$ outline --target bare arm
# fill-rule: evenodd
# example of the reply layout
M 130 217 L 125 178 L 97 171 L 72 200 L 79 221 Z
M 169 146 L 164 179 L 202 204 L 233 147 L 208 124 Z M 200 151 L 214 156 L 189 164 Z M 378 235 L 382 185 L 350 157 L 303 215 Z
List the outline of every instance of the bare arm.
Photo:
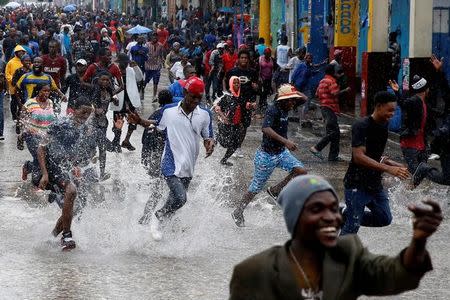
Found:
M 386 172 L 401 179 L 406 179 L 410 177 L 410 175 L 407 168 L 395 166 L 391 166 L 387 164 L 378 162 L 366 155 L 366 149 L 363 145 L 358 147 L 353 147 L 352 149 L 353 161 L 357 164 L 366 168 L 381 172 Z
M 283 137 L 278 134 L 270 127 L 264 127 L 263 129 L 262 127 L 262 132 L 270 138 L 279 142 L 286 146 L 289 150 L 293 151 L 297 150 L 297 146 L 291 141 Z

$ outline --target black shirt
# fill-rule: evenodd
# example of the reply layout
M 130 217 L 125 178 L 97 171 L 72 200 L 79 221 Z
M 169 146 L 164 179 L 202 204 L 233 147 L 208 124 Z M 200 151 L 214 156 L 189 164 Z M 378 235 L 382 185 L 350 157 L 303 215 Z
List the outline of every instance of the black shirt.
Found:
M 256 91 L 252 88 L 252 83 L 258 83 L 258 75 L 255 69 L 250 68 L 244 69 L 237 67 L 232 68 L 226 75 L 226 85 L 227 91 L 229 88 L 229 81 L 232 76 L 238 76 L 241 80 L 241 90 L 240 95 L 248 102 L 252 102 L 256 100 Z
M 380 161 L 384 151 L 388 136 L 388 128 L 387 124 L 379 124 L 375 122 L 371 116 L 369 116 L 357 121 L 352 127 L 352 147 L 356 147 L 365 146 L 366 150 L 366 155 L 376 161 Z M 344 186 L 348 189 L 360 188 L 369 191 L 378 191 L 382 189 L 381 181 L 382 173 L 356 164 L 352 158 L 344 179 Z
M 69 88 L 70 88 L 68 100 L 68 108 L 72 108 L 75 100 L 76 99 L 81 96 L 89 97 L 91 92 L 91 88 L 90 88 L 86 85 L 82 85 L 79 76 L 76 74 L 70 74 L 66 79 L 65 84 L 62 88 L 62 92 L 65 94 Z
M 288 126 L 288 112 L 283 110 L 278 107 L 277 103 L 270 105 L 269 106 L 266 111 L 264 120 L 262 128 L 271 127 L 276 133 L 285 138 L 287 138 Z M 264 134 L 261 146 L 264 151 L 270 154 L 278 154 L 285 150 L 285 145 L 275 140 Z

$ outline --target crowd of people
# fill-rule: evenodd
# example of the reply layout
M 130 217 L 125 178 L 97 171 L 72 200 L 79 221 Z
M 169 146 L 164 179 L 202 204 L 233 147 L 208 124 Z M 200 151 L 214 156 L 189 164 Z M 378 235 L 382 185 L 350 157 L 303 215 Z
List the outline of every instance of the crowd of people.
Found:
M 436 183 L 450 185 L 450 144 L 449 85 L 442 67 L 444 61 L 433 56 L 430 61 L 440 81 L 436 83 L 446 102 L 443 122 L 431 131 L 427 126 L 427 100 L 431 78 L 413 76 L 411 95 L 403 94 L 394 79 L 389 81 L 392 92 L 380 91 L 374 96 L 374 113 L 352 124 L 352 155 L 344 180 L 346 206 L 340 209 L 337 194 L 325 179 L 311 174 L 293 153 L 299 146 L 288 137 L 288 114 L 293 111 L 305 119 L 312 104 L 311 99 L 316 97 L 325 123 L 325 136 L 308 151 L 322 161 L 322 150 L 330 143 L 328 163 L 341 162 L 339 118 L 341 97 L 349 92 L 342 66 L 342 51 L 336 49 L 333 61 L 314 65 L 312 55 L 304 48 L 293 50 L 288 45 L 287 36 L 281 36 L 277 48 L 271 49 L 263 38 L 256 39 L 250 35 L 236 39 L 230 15 L 218 14 L 203 23 L 204 15 L 177 13 L 176 27 L 156 23 L 147 34 L 126 34 L 132 25 L 137 25 L 140 19 L 103 11 L 96 14 L 80 10 L 70 14 L 60 13 L 57 9 L 23 8 L 13 11 L 3 11 L 0 21 L 1 75 L 1 99 L 0 139 L 4 140 L 3 104 L 9 102 L 17 137 L 6 136 L 7 141 L 14 140 L 19 150 L 28 149 L 32 159 L 22 165 L 22 180 L 30 179 L 37 188 L 52 190 L 48 200 L 57 202 L 63 210 L 52 232 L 55 237 L 62 233 L 61 244 L 64 250 L 76 248 L 70 227 L 79 183 L 92 173 L 97 183 L 111 178 L 106 169 L 107 152 L 135 151 L 130 139 L 138 125 L 145 128 L 142 140 L 142 163 L 152 179 L 152 191 L 139 223 L 148 224 L 154 240 L 162 239 L 161 226 L 185 204 L 202 141 L 207 157 L 213 153 L 217 141 L 226 151 L 219 163 L 225 167 L 233 167 L 230 157 L 242 157 L 241 148 L 252 120 L 262 119 L 262 141 L 254 156 L 254 174 L 247 190 L 231 215 L 237 226 L 245 226 L 244 209 L 265 186 L 276 167 L 289 173 L 280 182 L 265 189 L 281 205 L 291 239 L 284 247 L 273 248 L 236 266 L 231 283 L 231 299 L 247 299 L 252 293 L 255 299 L 295 299 L 299 289 L 304 299 L 353 299 L 362 294 L 393 294 L 416 287 L 423 274 L 431 269 L 431 262 L 425 247 L 426 240 L 438 227 L 443 217 L 439 205 L 431 200 L 426 202 L 431 210 L 412 205 L 408 208 L 415 215 L 413 241 L 398 257 L 390 259 L 374 256 L 364 249 L 356 235 L 360 226 L 380 227 L 390 225 L 392 218 L 388 196 L 382 184 L 383 172 L 404 180 L 411 179 L 415 188 L 425 177 Z M 404 114 L 400 142 L 405 164 L 384 156 L 388 135 L 388 124 L 399 104 Z M 151 99 L 160 105 L 148 119 L 139 115 L 146 88 L 151 81 Z M 432 151 L 440 156 L 441 169 L 427 163 L 429 151 L 427 139 L 433 135 Z M 170 191 L 164 205 L 155 211 L 162 197 L 161 188 L 164 180 Z M 313 75 L 321 72 L 325 75 L 315 90 L 310 83 Z M 160 77 L 167 74 L 170 84 L 169 88 L 159 88 Z M 110 124 L 115 137 L 110 141 L 106 134 Z M 289 270 L 277 280 L 276 270 Z M 125 121 L 128 125 L 125 138 L 121 141 Z M 66 101 L 68 110 L 61 112 L 61 103 Z M 332 281 L 337 277 L 342 278 L 343 285 Z M 98 160 L 98 173 L 91 165 Z M 108 109 L 113 111 L 112 121 L 107 115 Z

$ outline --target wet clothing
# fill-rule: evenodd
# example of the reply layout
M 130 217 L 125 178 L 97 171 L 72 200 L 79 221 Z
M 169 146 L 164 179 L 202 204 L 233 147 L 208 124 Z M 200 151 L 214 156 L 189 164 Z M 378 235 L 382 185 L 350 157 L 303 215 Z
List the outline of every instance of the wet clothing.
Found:
M 157 119 L 159 130 L 166 130 L 167 136 L 161 165 L 162 173 L 165 177 L 176 176 L 181 178 L 188 177 L 192 177 L 195 165 L 199 152 L 199 139 L 213 139 L 212 117 L 211 113 L 208 109 L 198 106 L 188 116 L 181 107 L 181 102 L 165 106 L 159 119 Z
M 366 149 L 366 155 L 376 161 L 380 161 L 384 151 L 388 136 L 388 124 L 379 124 L 375 122 L 371 116 L 369 116 L 357 121 L 352 127 L 352 147 L 357 147 L 364 146 Z M 382 176 L 382 172 L 372 170 L 356 164 L 352 158 L 344 178 L 344 186 L 348 189 L 355 189 L 353 188 L 363 189 L 367 191 L 377 191 L 382 190 L 382 186 L 381 182 Z
M 263 123 L 262 128 L 271 127 L 276 133 L 285 138 L 287 138 L 288 126 L 288 112 L 285 111 L 279 108 L 277 102 L 274 104 L 270 105 L 267 109 Z M 264 134 L 261 146 L 262 150 L 270 154 L 277 154 L 282 153 L 285 149 L 285 145 L 275 140 Z
M 316 94 L 319 99 L 321 107 L 327 107 L 336 113 L 340 113 L 339 104 L 339 100 L 337 95 L 336 95 L 339 91 L 339 87 L 335 78 L 329 75 L 325 75 L 325 77 L 321 80 L 317 89 L 317 93 Z
M 321 289 L 323 293 L 322 300 L 344 299 L 349 300 L 356 299 L 362 295 L 377 296 L 398 294 L 405 291 L 417 288 L 424 274 L 432 270 L 431 257 L 427 254 L 424 262 L 414 270 L 406 270 L 403 264 L 404 249 L 394 257 L 371 254 L 362 244 L 358 236 L 353 235 L 338 238 L 336 247 L 326 249 L 323 261 Z M 302 299 L 289 252 L 290 240 L 283 246 L 276 246 L 266 250 L 247 259 L 235 266 L 230 284 L 230 300 L 258 299 L 271 300 L 281 299 L 288 300 L 295 300 Z
M 56 117 L 53 108 L 53 104 L 51 100 L 47 100 L 46 106 L 42 107 L 41 104 L 34 98 L 27 101 L 24 105 L 24 107 L 29 116 L 26 121 L 26 130 L 28 133 L 37 134 L 43 133 L 47 131 L 49 126 L 56 120 Z
M 389 199 L 385 190 L 371 191 L 369 192 L 362 189 L 353 188 L 355 189 L 345 189 L 345 198 L 346 210 L 344 211 L 345 223 L 342 228 L 341 235 L 350 234 L 356 234 L 358 231 L 360 226 L 373 227 L 381 227 L 390 225 L 392 221 L 392 216 L 389 204 Z M 367 207 L 369 211 L 364 210 Z
M 166 135 L 164 131 L 159 131 L 155 128 L 146 128 L 143 133 L 142 138 L 142 145 L 141 162 L 147 170 L 151 177 L 161 177 L 161 160 L 165 145 Z M 164 108 L 159 108 L 147 119 L 151 120 L 155 120 L 160 119 Z
M 86 85 L 81 84 L 81 80 L 78 74 L 72 74 L 67 77 L 67 78 L 64 85 L 61 90 L 64 94 L 65 94 L 69 88 L 68 106 L 68 110 L 69 109 L 73 108 L 74 103 L 75 99 L 76 99 L 81 96 L 89 96 L 91 89 Z
M 164 220 L 164 219 L 169 217 L 174 214 L 176 210 L 180 209 L 186 203 L 187 199 L 187 191 L 189 186 L 192 179 L 191 177 L 182 177 L 182 178 L 175 176 L 164 177 L 170 191 L 166 202 L 162 208 L 158 210 L 155 214 L 160 221 Z
M 325 120 L 326 126 L 325 125 L 326 132 L 325 136 L 314 146 L 318 151 L 322 151 L 329 143 L 330 145 L 328 160 L 332 161 L 338 159 L 340 144 L 340 131 L 339 127 L 338 120 L 336 113 L 328 107 L 321 107 L 321 111 L 323 119 Z
M 304 164 L 291 154 L 289 150 L 285 149 L 281 152 L 276 154 L 270 154 L 260 148 L 258 148 L 255 154 L 254 161 L 254 172 L 252 180 L 248 189 L 248 192 L 253 193 L 258 193 L 262 190 L 269 179 L 275 168 L 279 168 L 290 173 L 296 168 L 304 168 Z

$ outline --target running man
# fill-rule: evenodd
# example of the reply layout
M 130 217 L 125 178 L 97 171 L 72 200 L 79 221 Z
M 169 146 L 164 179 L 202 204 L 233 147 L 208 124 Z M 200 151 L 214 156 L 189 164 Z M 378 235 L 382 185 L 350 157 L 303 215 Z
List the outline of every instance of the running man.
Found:
M 80 173 L 80 169 L 77 165 L 79 156 L 81 157 L 83 150 L 80 146 L 83 135 L 83 125 L 89 117 L 93 110 L 91 102 L 88 98 L 80 97 L 74 102 L 73 111 L 69 118 L 64 118 L 52 124 L 47 131 L 47 143 L 43 142 L 38 148 L 37 153 L 40 170 L 33 173 L 33 183 L 41 189 L 48 189 L 54 192 L 63 191 L 64 197 L 61 217 L 58 220 L 52 233 L 56 238 L 62 231 L 61 246 L 63 250 L 69 250 L 76 247 L 75 241 L 72 238 L 71 225 L 73 214 L 73 209 L 74 203 L 77 193 L 76 187 L 71 179 L 72 174 L 76 175 Z
M 383 156 L 384 151 L 388 136 L 388 122 L 393 117 L 396 107 L 396 96 L 386 91 L 381 91 L 374 96 L 375 108 L 371 116 L 366 117 L 356 122 L 352 127 L 352 158 L 344 178 L 345 196 L 345 200 L 346 208 L 343 213 L 345 222 L 342 228 L 341 235 L 357 233 L 360 226 L 378 227 L 387 226 L 391 223 L 392 217 L 390 209 L 388 196 L 383 188 L 381 180 L 384 172 L 388 173 L 403 180 L 410 177 L 407 167 Z M 370 212 L 365 212 L 365 207 L 369 208 Z
M 152 218 L 151 223 L 151 232 L 155 240 L 160 240 L 162 237 L 159 227 L 161 222 L 165 221 L 186 203 L 187 199 L 187 191 L 193 175 L 195 165 L 199 152 L 199 139 L 203 139 L 203 143 L 206 151 L 206 157 L 208 157 L 213 153 L 215 143 L 213 135 L 212 118 L 211 112 L 207 109 L 199 106 L 204 94 L 205 86 L 202 80 L 197 77 L 191 77 L 186 82 L 184 89 L 184 99 L 180 102 L 165 106 L 162 111 L 157 120 L 143 120 L 135 113 L 128 114 L 129 122 L 140 124 L 140 126 L 149 127 L 153 125 L 157 125 L 158 130 L 166 131 L 166 141 L 161 163 L 161 170 L 163 175 L 170 190 L 169 196 L 164 206 L 155 213 L 156 218 Z
M 267 191 L 271 197 L 276 198 L 284 186 L 292 179 L 297 176 L 306 174 L 307 172 L 302 163 L 292 155 L 290 151 L 297 151 L 297 145 L 287 138 L 288 124 L 288 112 L 296 107 L 299 103 L 303 104 L 307 100 L 306 96 L 296 90 L 295 87 L 289 84 L 280 85 L 275 103 L 269 106 L 266 112 L 262 128 L 263 138 L 261 146 L 256 152 L 254 160 L 255 169 L 253 178 L 249 187 L 238 206 L 232 213 L 233 219 L 237 226 L 244 227 L 244 218 L 243 213 L 245 208 L 263 188 L 273 172 L 278 167 L 290 173 L 276 185 L 268 188 Z

